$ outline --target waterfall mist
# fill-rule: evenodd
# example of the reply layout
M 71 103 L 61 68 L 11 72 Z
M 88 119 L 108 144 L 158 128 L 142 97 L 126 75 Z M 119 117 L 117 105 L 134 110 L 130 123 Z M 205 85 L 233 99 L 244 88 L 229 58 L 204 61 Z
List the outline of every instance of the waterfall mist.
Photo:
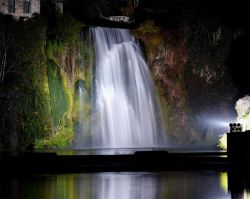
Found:
M 89 138 L 90 124 L 86 109 L 86 104 L 88 103 L 89 99 L 88 93 L 84 87 L 84 83 L 83 81 L 79 81 L 77 87 L 78 96 L 79 106 L 79 117 L 77 125 L 75 128 L 75 147 L 77 148 L 85 146 L 90 146 L 89 142 Z
M 127 29 L 118 29 L 97 27 L 90 30 L 93 32 L 93 37 L 95 48 L 95 61 L 93 87 L 94 91 L 92 96 L 93 102 L 93 122 L 91 136 L 92 134 L 92 147 L 119 148 L 154 147 L 165 145 L 165 136 L 160 113 L 157 104 L 155 95 L 153 82 L 151 78 L 149 69 L 141 51 L 140 47 Z

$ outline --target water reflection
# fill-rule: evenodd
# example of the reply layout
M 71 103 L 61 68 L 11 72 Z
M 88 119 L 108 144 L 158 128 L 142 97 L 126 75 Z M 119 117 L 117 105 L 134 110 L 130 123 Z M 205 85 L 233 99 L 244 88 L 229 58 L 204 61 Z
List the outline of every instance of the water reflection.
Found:
M 104 174 L 96 175 L 95 178 L 95 182 L 96 186 L 92 186 L 94 187 L 95 199 L 131 199 L 152 199 L 157 198 L 157 194 L 158 188 L 157 184 L 158 184 L 156 176 L 148 174 L 127 174 L 115 174 L 112 173 L 108 174 Z
M 82 174 L 58 175 L 36 176 L 29 176 L 29 177 L 5 179 L 1 184 L 0 189 L 0 198 L 12 199 L 16 198 L 21 199 L 70 199 L 154 199 L 179 198 L 183 199 L 187 198 L 196 199 L 211 198 L 215 199 L 238 198 L 249 198 L 250 192 L 245 190 L 245 191 L 234 193 L 229 193 L 227 189 L 227 173 L 209 172 L 165 172 L 163 173 L 104 173 Z

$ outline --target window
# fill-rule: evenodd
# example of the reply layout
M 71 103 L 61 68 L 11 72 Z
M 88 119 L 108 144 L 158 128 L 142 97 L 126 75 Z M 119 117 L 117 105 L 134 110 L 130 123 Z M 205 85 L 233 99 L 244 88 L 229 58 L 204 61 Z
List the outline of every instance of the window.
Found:
M 8 0 L 8 13 L 15 13 L 15 0 Z
M 30 0 L 24 0 L 23 3 L 23 13 L 31 13 L 31 4 Z

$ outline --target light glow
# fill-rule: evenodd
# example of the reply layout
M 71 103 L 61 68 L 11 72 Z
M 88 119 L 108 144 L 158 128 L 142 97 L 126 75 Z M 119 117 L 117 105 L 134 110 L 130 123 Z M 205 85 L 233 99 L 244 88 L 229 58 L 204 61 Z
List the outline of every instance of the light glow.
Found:
M 231 119 L 225 119 L 217 118 L 213 118 L 211 119 L 205 119 L 204 122 L 206 125 L 219 129 L 221 129 L 221 133 L 224 133 L 229 132 L 229 123 L 230 123 L 235 120 Z

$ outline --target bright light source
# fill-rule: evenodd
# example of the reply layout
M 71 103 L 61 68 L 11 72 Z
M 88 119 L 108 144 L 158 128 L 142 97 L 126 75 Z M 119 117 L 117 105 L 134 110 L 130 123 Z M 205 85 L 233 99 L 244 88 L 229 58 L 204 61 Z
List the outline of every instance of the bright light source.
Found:
M 240 123 L 230 123 L 229 125 L 230 129 L 230 133 L 233 132 L 242 132 L 243 128 L 243 125 Z

